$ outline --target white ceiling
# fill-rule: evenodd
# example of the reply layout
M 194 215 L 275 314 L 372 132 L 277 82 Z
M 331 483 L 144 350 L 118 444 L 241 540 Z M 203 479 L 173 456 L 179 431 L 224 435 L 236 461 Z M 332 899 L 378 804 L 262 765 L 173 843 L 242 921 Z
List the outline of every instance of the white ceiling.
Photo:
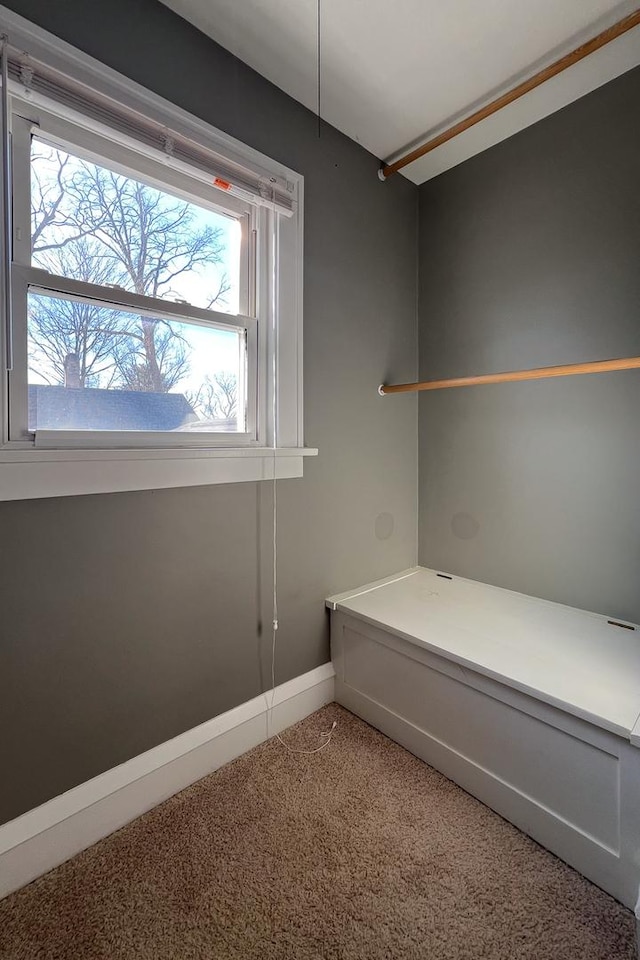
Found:
M 321 0 L 321 112 L 324 119 L 382 159 L 390 160 L 472 110 L 601 30 L 638 6 L 636 0 L 415 0 Z M 308 108 L 317 110 L 317 0 L 161 0 Z M 468 134 L 405 169 L 405 174 L 417 184 L 557 109 L 640 62 L 640 27 L 619 39 Z

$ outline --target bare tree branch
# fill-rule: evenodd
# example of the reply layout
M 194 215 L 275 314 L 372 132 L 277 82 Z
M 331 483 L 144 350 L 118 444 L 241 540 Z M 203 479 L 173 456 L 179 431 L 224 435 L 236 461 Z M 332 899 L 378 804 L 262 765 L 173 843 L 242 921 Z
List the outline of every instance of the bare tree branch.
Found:
M 142 295 L 168 299 L 181 297 L 175 281 L 195 277 L 200 285 L 208 267 L 218 288 L 206 304 L 222 303 L 232 287 L 225 272 L 218 278 L 225 251 L 223 229 L 204 224 L 197 207 L 154 188 L 90 162 L 77 159 L 59 150 L 38 145 L 32 155 L 32 239 L 34 263 L 55 273 L 103 285 L 116 285 Z M 55 383 L 64 383 L 65 359 L 70 352 L 79 356 L 81 386 L 98 385 L 167 393 L 189 373 L 188 342 L 179 324 L 104 307 L 36 296 L 33 300 L 29 326 L 31 349 L 39 377 Z
M 228 372 L 219 372 L 206 377 L 204 382 L 195 394 L 187 394 L 187 399 L 203 420 L 227 420 L 237 418 L 238 406 L 238 387 L 236 375 Z

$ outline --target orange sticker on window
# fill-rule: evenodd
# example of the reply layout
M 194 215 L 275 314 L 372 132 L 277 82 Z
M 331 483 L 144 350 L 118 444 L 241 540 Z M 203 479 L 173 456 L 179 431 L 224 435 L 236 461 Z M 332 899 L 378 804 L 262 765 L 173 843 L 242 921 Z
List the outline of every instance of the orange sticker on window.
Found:
M 214 185 L 221 189 L 225 190 L 229 190 L 231 188 L 231 184 L 221 178 L 217 177 L 213 179 Z

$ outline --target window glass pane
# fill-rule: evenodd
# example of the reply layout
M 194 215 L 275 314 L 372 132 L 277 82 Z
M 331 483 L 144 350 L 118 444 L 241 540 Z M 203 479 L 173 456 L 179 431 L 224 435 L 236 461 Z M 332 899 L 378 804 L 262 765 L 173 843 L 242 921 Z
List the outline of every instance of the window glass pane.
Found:
M 32 264 L 52 273 L 97 284 L 117 286 L 135 293 L 235 314 L 239 312 L 241 273 L 240 269 L 241 229 L 239 220 L 184 200 L 103 166 L 74 156 L 33 137 L 31 150 Z
M 229 433 L 245 431 L 246 414 L 245 381 L 245 331 L 137 315 L 95 302 L 89 303 L 41 293 L 28 294 L 29 430 L 206 431 Z

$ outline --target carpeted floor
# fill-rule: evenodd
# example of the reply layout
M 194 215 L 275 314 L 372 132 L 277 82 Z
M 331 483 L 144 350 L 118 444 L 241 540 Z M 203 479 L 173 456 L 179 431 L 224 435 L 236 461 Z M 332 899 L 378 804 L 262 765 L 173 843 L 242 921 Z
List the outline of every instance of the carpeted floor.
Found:
M 297 746 L 317 746 L 317 733 L 339 720 L 330 747 L 312 756 L 295 756 L 271 741 L 206 778 L 72 860 L 0 903 L 0 957 L 15 960 L 201 960 L 274 960 L 278 958 L 473 960 L 628 960 L 635 958 L 634 919 L 631 913 L 463 791 L 337 705 L 330 705 L 286 734 Z

